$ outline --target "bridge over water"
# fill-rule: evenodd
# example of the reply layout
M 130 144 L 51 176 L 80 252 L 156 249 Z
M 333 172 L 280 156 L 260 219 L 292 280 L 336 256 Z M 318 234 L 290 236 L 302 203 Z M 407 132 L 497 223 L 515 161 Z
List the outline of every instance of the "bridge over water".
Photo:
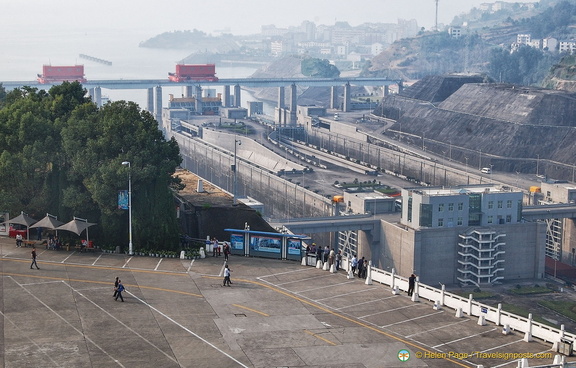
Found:
M 146 79 L 90 80 L 82 84 L 88 89 L 95 102 L 101 106 L 101 89 L 144 89 L 148 90 L 147 105 L 147 110 L 155 114 L 156 119 L 160 122 L 162 117 L 162 87 L 185 87 L 186 97 L 201 96 L 201 86 L 224 86 L 223 101 L 223 107 L 240 107 L 241 101 L 241 87 L 266 88 L 278 88 L 278 108 L 289 110 L 289 123 L 295 123 L 297 100 L 297 86 L 316 87 L 331 87 L 330 108 L 338 108 L 337 99 L 339 95 L 337 87 L 344 86 L 343 111 L 351 111 L 351 86 L 382 86 L 386 95 L 390 85 L 397 85 L 400 92 L 404 86 L 402 80 L 394 80 L 386 78 L 370 77 L 357 78 L 228 78 L 215 81 L 196 81 L 174 82 L 164 79 Z M 50 88 L 53 84 L 41 84 L 36 81 L 6 81 L 0 82 L 7 90 L 29 86 L 44 89 Z M 289 87 L 289 106 L 285 108 L 285 87 Z M 230 87 L 234 87 L 233 100 Z

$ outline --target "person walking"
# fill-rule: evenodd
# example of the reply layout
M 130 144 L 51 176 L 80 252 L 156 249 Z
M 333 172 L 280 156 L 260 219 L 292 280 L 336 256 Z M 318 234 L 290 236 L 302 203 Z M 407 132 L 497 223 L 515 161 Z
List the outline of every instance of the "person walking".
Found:
M 230 246 L 227 241 L 226 243 L 225 241 L 223 248 L 224 258 L 226 262 L 228 261 L 230 252 Z
M 342 259 L 342 253 L 340 249 L 336 255 L 336 265 L 335 267 L 337 272 L 340 268 L 340 267 Z
M 229 286 L 230 288 L 231 281 L 230 279 L 231 271 L 228 265 L 226 265 L 224 269 L 224 278 L 222 287 L 223 286 Z
M 16 245 L 17 247 L 21 247 L 22 245 L 23 238 L 21 234 L 18 233 L 16 236 Z
M 411 275 L 408 280 L 408 291 L 407 289 L 408 296 L 412 296 L 414 291 L 416 278 L 415 274 L 411 274 Z
M 121 302 L 124 302 L 123 298 L 122 293 L 125 289 L 121 281 L 122 280 L 118 280 L 118 285 L 116 288 L 116 295 L 115 300 L 117 301 L 119 297 L 121 300 Z
M 31 252 L 32 262 L 30 267 L 32 270 L 34 265 L 37 269 L 39 269 L 39 268 L 36 261 L 37 256 L 36 252 L 36 248 L 34 246 Z
M 119 277 L 117 277 L 115 278 L 114 287 L 114 292 L 113 297 L 116 298 L 117 294 L 117 290 L 119 282 Z

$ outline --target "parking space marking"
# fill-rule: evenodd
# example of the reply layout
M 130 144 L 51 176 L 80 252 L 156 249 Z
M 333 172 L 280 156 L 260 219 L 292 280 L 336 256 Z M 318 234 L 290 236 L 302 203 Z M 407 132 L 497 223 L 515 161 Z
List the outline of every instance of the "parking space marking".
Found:
M 154 267 L 154 271 L 157 271 L 158 267 L 159 267 L 161 262 L 162 262 L 164 258 L 161 258 L 158 262 L 155 268 Z
M 0 272 L 0 275 L 11 277 L 16 277 L 35 278 L 42 279 L 57 280 L 63 282 L 77 282 L 110 285 L 113 284 L 109 281 L 101 281 L 89 280 L 62 278 L 53 277 L 38 275 L 21 274 Z M 134 287 L 136 288 L 152 290 L 168 292 L 197 297 L 203 298 L 203 295 L 198 294 L 194 293 L 176 290 L 156 287 L 146 286 L 131 284 L 125 284 L 125 286 Z M 146 271 L 149 273 L 153 273 L 153 271 Z M 180 275 L 178 274 L 172 274 L 175 275 Z M 128 271 L 128 269 L 124 271 Z
M 326 289 L 327 286 L 325 285 L 319 287 L 307 289 L 305 290 L 294 292 L 295 294 L 299 294 L 317 290 Z M 329 286 L 331 287 L 337 285 L 349 284 L 355 282 L 353 281 L 346 281 L 346 282 L 330 285 Z M 315 278 L 315 280 L 318 280 L 318 278 Z M 275 284 L 278 285 L 283 285 L 281 284 Z
M 118 360 L 113 357 L 106 351 L 94 341 L 87 336 L 82 331 L 77 328 L 57 312 L 41 300 L 35 295 L 23 286 L 17 282 L 14 278 L 10 277 L 10 278 L 15 284 L 19 286 L 28 294 L 39 303 L 70 327 L 79 334 L 87 341 L 94 345 L 100 351 L 107 356 L 115 363 L 121 367 L 125 367 Z
M 191 269 L 195 260 L 193 259 L 192 259 L 189 266 L 188 267 L 186 272 L 190 272 Z
M 523 342 L 523 339 L 518 339 L 520 340 L 513 341 L 509 343 L 501 345 L 499 345 L 489 349 L 483 350 L 482 353 L 490 352 L 490 351 L 502 348 L 502 347 L 518 343 L 519 342 Z
M 232 304 L 232 306 L 233 306 L 250 311 L 261 315 L 267 317 L 271 316 L 270 315 L 263 312 L 258 311 L 238 304 Z
M 170 360 L 179 365 L 182 366 L 176 359 L 168 354 L 159 347 L 150 341 L 142 335 L 136 331 L 109 312 L 104 309 L 79 291 L 67 283 L 63 282 L 66 285 L 74 292 L 79 295 L 91 304 L 109 317 L 116 321 L 120 325 L 137 336 L 145 342 L 157 350 Z M 126 290 L 126 292 L 133 296 L 134 295 Z
M 395 308 L 388 310 L 382 311 L 375 313 L 363 316 L 357 318 L 363 319 L 373 316 L 390 312 L 402 309 L 410 308 L 416 306 L 418 306 L 419 305 L 415 303 L 413 304 L 401 307 Z
M 54 366 L 58 367 L 62 365 L 59 364 L 51 358 L 50 354 L 47 354 L 47 350 L 41 346 L 37 344 L 34 340 L 28 337 L 26 337 L 27 340 L 36 347 L 37 351 L 41 352 L 47 358 L 52 362 Z M 2 316 L 4 321 L 8 321 L 8 323 L 9 323 L 17 329 L 20 330 L 21 326 L 18 325 L 13 321 L 2 311 L 0 311 L 0 316 Z M 5 350 L 4 353 L 6 352 Z
M 60 262 L 61 263 L 63 263 L 69 259 L 72 255 L 76 253 L 74 250 L 70 255 Z
M 441 344 L 439 344 L 435 346 L 431 347 L 435 349 L 441 346 L 447 345 L 452 343 L 457 342 L 464 340 L 487 333 L 498 329 L 496 328 L 491 328 L 493 329 L 479 333 L 454 340 Z
M 370 291 L 370 289 L 361 289 L 363 290 L 359 290 L 347 293 L 335 294 L 324 298 L 316 299 L 317 300 L 324 300 L 334 298 L 338 298 L 349 295 L 358 293 Z
M 337 308 L 333 308 L 336 310 L 340 310 L 357 306 L 367 304 L 376 302 L 396 297 L 397 296 L 388 296 L 390 297 L 381 298 L 373 300 L 371 300 L 346 306 Z M 362 291 L 371 291 L 368 289 L 364 290 Z
M 158 274 L 188 276 L 188 273 L 183 271 L 166 271 L 168 270 L 159 271 L 150 269 L 138 268 L 127 268 L 123 269 L 119 267 L 100 265 L 95 265 L 76 263 L 69 263 L 63 264 L 63 262 L 51 261 L 41 260 L 43 261 L 38 261 L 38 264 L 43 265 L 50 265 L 59 266 L 74 267 L 95 269 L 114 270 L 122 271 L 143 272 L 154 272 Z M 30 260 L 21 258 L 10 258 L 5 261 L 9 261 L 23 263 L 28 263 L 29 265 Z
M 101 253 L 92 264 L 93 265 L 95 265 L 102 256 L 104 253 Z
M 126 267 L 130 261 L 133 257 L 132 256 L 128 258 L 122 267 L 122 268 L 126 268 Z
M 410 338 L 417 335 L 433 331 L 441 329 L 448 327 L 450 327 L 457 324 L 464 323 L 470 321 L 470 319 L 466 319 L 461 321 L 460 321 L 450 324 L 437 327 L 432 329 L 428 329 L 423 331 L 417 332 L 417 333 L 405 336 L 406 338 Z
M 337 344 L 317 334 L 305 329 L 304 332 L 309 334 L 314 337 L 319 339 L 331 345 L 336 346 Z
M 186 327 L 148 303 L 139 298 L 130 292 L 126 291 L 129 294 L 144 305 L 153 310 L 171 322 L 198 339 L 214 349 L 223 355 L 227 357 L 242 367 L 250 368 L 244 364 L 227 353 L 213 344 Z
M 395 325 L 401 324 L 415 320 L 416 320 L 429 317 L 437 314 L 444 313 L 443 311 L 439 311 L 437 312 L 409 319 L 404 320 L 386 325 L 381 326 L 381 328 L 386 328 Z
M 419 342 L 411 341 L 384 331 L 377 326 L 368 322 L 358 320 L 358 318 L 334 311 L 328 306 L 322 306 L 321 303 L 316 302 L 311 299 L 304 296 L 299 296 L 284 288 L 275 285 L 266 280 L 262 280 L 258 277 L 259 281 L 245 280 L 239 279 L 236 281 L 247 282 L 267 288 L 294 299 L 339 318 L 365 328 L 394 340 L 398 341 L 417 349 L 431 353 L 434 353 L 429 346 Z M 465 368 L 470 368 L 470 366 L 459 361 L 447 357 L 443 358 L 443 360 Z
M 62 281 L 55 280 L 55 281 L 38 282 L 34 283 L 21 283 L 20 285 L 22 286 L 37 285 L 45 284 L 58 283 Z
M 301 272 L 308 271 L 308 269 L 297 269 L 295 270 L 287 271 L 279 273 L 272 274 L 261 276 L 258 278 L 276 277 L 279 275 L 283 275 L 291 273 Z

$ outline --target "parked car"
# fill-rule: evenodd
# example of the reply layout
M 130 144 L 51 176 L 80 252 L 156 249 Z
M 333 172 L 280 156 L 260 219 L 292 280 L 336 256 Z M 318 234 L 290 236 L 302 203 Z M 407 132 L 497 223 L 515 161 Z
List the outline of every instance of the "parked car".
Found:
M 491 168 L 487 167 L 483 168 L 482 167 L 481 172 L 487 174 L 491 174 Z

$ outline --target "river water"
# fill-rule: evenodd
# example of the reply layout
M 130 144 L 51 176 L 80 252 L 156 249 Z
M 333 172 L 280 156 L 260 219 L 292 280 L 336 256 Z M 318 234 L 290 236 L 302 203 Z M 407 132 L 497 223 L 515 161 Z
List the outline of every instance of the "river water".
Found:
M 190 54 L 190 51 L 141 48 L 138 44 L 154 35 L 137 32 L 116 31 L 105 29 L 92 29 L 74 30 L 53 28 L 53 29 L 24 28 L 11 34 L 11 37 L 2 37 L 2 51 L 0 55 L 0 81 L 33 81 L 42 70 L 42 65 L 84 65 L 85 74 L 87 80 L 110 79 L 160 79 L 168 77 L 168 72 L 174 72 L 176 64 Z M 144 109 L 147 104 L 147 90 L 112 90 L 102 89 L 102 95 L 112 100 L 127 100 L 136 102 Z M 231 66 L 227 64 L 224 66 L 216 65 L 217 77 L 222 78 L 248 78 L 258 68 L 250 66 Z M 181 96 L 184 92 L 182 87 L 163 87 L 163 105 L 167 107 L 168 95 Z M 80 53 L 112 62 L 111 66 L 81 58 Z M 253 97 L 243 91 L 242 105 Z M 216 87 L 217 92 L 222 92 L 222 87 Z

